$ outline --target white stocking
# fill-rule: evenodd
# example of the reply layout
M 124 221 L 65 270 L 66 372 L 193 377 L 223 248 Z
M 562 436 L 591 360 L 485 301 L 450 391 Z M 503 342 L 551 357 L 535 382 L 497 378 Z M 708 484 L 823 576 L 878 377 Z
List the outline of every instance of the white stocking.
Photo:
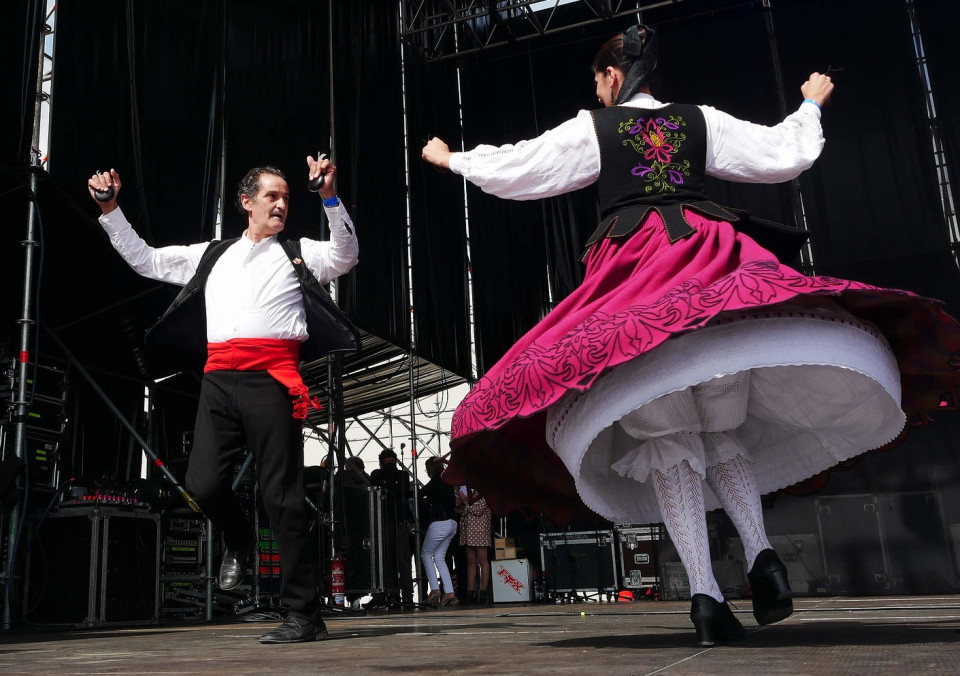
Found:
M 689 579 L 691 594 L 706 594 L 723 603 L 724 598 L 712 571 L 707 533 L 701 476 L 685 461 L 664 470 L 654 468 L 652 486 L 657 498 L 666 528 L 677 549 Z
M 748 567 L 752 568 L 757 555 L 760 551 L 771 547 L 765 532 L 760 494 L 748 460 L 742 455 L 738 454 L 725 462 L 707 467 L 706 480 L 733 523 L 741 538 Z

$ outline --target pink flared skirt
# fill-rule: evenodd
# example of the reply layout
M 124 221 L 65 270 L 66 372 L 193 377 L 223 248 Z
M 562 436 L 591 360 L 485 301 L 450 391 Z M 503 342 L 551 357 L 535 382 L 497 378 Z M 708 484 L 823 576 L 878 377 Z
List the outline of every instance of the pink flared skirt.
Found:
M 842 279 L 806 276 L 778 262 L 773 255 L 729 224 L 686 212 L 695 234 L 671 245 L 658 214 L 654 211 L 640 229 L 627 238 L 602 240 L 589 251 L 584 282 L 507 352 L 474 386 L 454 413 L 448 482 L 476 486 L 497 515 L 516 509 L 529 514 L 542 513 L 559 522 L 596 514 L 619 523 L 642 523 L 659 520 L 653 496 L 643 482 L 614 470 L 630 458 L 646 467 L 670 463 L 670 458 L 644 458 L 635 441 L 623 433 L 621 419 L 654 410 L 669 394 L 709 390 L 709 383 L 733 377 L 750 389 L 742 422 L 734 432 L 753 465 L 762 493 L 780 489 L 819 473 L 844 460 L 889 443 L 902 434 L 908 418 L 952 403 L 960 379 L 955 355 L 960 349 L 960 324 L 944 312 L 940 301 Z M 707 490 L 707 508 L 717 504 Z

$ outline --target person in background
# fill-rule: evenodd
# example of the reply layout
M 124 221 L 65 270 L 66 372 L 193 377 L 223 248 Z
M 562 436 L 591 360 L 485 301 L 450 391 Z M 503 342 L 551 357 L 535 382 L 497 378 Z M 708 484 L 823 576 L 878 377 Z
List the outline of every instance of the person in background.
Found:
M 432 457 L 426 461 L 425 466 L 429 479 L 420 493 L 420 518 L 425 531 L 421 552 L 421 556 L 430 591 L 424 602 L 435 607 L 459 604 L 454 588 L 450 571 L 446 561 L 447 550 L 457 532 L 456 507 L 454 487 L 444 482 L 441 477 L 444 467 L 443 459 Z M 443 585 L 442 591 L 440 585 L 441 581 Z
M 475 489 L 462 486 L 457 493 L 457 503 L 460 514 L 459 543 L 465 548 L 467 569 L 468 600 L 481 605 L 488 604 L 487 594 L 490 580 L 489 548 L 492 544 L 491 536 L 492 526 L 492 513 L 485 500 Z

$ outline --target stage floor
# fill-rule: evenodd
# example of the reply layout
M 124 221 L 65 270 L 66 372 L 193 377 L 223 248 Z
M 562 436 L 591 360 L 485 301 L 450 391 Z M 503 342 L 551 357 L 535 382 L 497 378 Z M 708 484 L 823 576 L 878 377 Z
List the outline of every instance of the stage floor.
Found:
M 512 604 L 326 615 L 330 638 L 321 642 L 281 646 L 260 645 L 256 638 L 277 622 L 194 623 L 94 629 L 17 628 L 0 634 L 0 674 L 374 674 L 378 673 L 513 674 L 788 674 L 792 676 L 835 674 L 957 674 L 960 670 L 960 602 L 959 596 L 901 597 L 795 599 L 795 615 L 778 624 L 759 628 L 752 618 L 750 600 L 735 600 L 731 605 L 751 635 L 745 644 L 707 648 L 696 647 L 693 628 L 688 618 L 689 602 L 638 601 L 631 603 L 588 602 L 547 606 Z

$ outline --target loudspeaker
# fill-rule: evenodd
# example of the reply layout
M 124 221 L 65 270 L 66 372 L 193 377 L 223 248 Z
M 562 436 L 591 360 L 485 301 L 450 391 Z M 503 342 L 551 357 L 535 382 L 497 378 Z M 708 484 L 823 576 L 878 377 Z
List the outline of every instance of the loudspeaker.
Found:
M 25 615 L 30 621 L 46 624 L 71 624 L 87 627 L 109 624 L 157 622 L 159 614 L 160 516 L 156 514 L 96 506 L 65 509 L 51 514 L 39 525 L 29 553 Z

